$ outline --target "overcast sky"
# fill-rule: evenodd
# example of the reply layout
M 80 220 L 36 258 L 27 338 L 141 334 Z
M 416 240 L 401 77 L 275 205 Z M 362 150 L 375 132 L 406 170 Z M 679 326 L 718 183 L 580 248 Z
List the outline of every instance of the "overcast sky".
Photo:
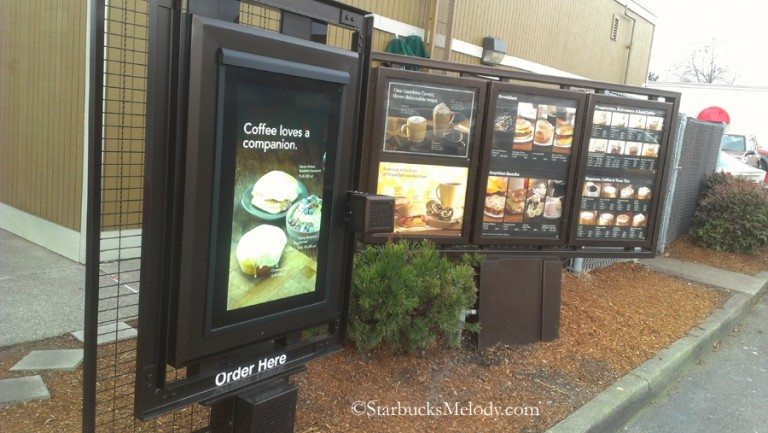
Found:
M 658 17 L 656 26 L 649 70 L 660 75 L 660 81 L 677 81 L 676 77 L 668 72 L 678 63 L 688 56 L 694 48 L 715 39 L 718 49 L 718 56 L 722 58 L 722 63 L 738 75 L 733 85 L 753 85 L 768 86 L 768 0 L 636 0 L 644 5 Z

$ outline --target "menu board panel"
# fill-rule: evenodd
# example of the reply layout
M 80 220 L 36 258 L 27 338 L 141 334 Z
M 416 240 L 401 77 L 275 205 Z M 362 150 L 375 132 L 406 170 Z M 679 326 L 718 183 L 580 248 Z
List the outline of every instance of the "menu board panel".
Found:
M 388 82 L 386 94 L 386 122 L 383 151 L 391 153 L 404 153 L 467 158 L 468 154 L 475 117 L 476 91 L 442 86 L 428 83 L 397 80 Z
M 477 162 L 482 129 L 482 114 L 485 104 L 488 83 L 483 80 L 380 67 L 376 71 L 376 99 L 373 108 L 373 119 L 365 171 L 367 175 L 367 191 L 395 197 L 395 234 L 399 237 L 422 238 L 443 244 L 468 243 L 475 198 Z M 364 242 L 381 242 L 392 235 L 375 234 L 364 236 Z
M 622 99 L 600 96 L 593 98 L 587 126 L 587 149 L 583 150 L 572 230 L 572 238 L 576 245 L 597 245 L 609 243 L 631 246 L 649 246 L 652 240 L 653 229 L 666 147 L 669 135 L 671 104 L 648 101 L 627 101 Z
M 378 173 L 377 194 L 395 196 L 395 233 L 437 236 L 460 236 L 464 222 L 465 199 L 467 190 L 468 168 L 459 167 L 389 162 L 380 162 Z
M 483 207 L 477 212 L 479 224 L 475 232 L 475 242 L 505 244 L 525 243 L 546 245 L 561 243 L 566 227 L 564 215 L 570 203 L 569 182 L 574 174 L 572 156 L 573 145 L 579 143 L 579 119 L 583 110 L 585 97 L 577 93 L 544 89 L 526 88 L 504 84 L 494 84 L 492 88 L 489 117 L 484 152 L 484 159 L 480 182 L 485 189 L 478 193 Z

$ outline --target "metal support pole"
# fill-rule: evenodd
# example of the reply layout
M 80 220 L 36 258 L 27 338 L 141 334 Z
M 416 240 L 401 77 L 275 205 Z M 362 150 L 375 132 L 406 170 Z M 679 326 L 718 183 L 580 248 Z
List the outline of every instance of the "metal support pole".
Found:
M 580 257 L 576 257 L 571 260 L 570 272 L 577 274 L 582 272 L 583 266 L 583 258 Z

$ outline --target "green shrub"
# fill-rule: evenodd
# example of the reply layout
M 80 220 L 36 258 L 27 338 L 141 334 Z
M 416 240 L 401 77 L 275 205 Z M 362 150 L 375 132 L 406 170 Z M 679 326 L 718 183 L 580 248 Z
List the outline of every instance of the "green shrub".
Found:
M 698 245 L 719 250 L 735 252 L 749 252 L 760 246 L 768 244 L 768 191 L 758 184 L 729 175 L 720 173 L 710 176 L 707 180 L 694 217 L 692 231 L 693 239 Z
M 460 312 L 473 306 L 478 298 L 473 264 L 478 259 L 473 256 L 464 256 L 460 262 L 454 262 L 439 253 L 433 243 L 425 241 L 417 242 L 402 241 L 378 246 L 369 246 L 355 256 L 350 307 L 349 336 L 361 353 L 378 347 L 394 352 L 411 352 L 433 346 L 440 338 L 450 347 L 459 346 Z M 464 325 L 471 331 L 477 331 L 477 325 Z

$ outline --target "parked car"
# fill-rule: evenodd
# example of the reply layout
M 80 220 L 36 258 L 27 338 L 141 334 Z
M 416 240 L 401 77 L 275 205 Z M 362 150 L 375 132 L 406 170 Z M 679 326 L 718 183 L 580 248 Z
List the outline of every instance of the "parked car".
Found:
M 721 149 L 716 168 L 717 172 L 722 172 L 746 179 L 761 184 L 765 182 L 766 176 L 766 171 L 746 164 L 742 160 L 727 153 Z
M 745 134 L 727 133 L 722 136 L 720 150 L 739 159 L 743 162 L 753 167 L 768 170 L 768 148 L 761 148 L 758 144 L 757 140 L 754 134 Z

